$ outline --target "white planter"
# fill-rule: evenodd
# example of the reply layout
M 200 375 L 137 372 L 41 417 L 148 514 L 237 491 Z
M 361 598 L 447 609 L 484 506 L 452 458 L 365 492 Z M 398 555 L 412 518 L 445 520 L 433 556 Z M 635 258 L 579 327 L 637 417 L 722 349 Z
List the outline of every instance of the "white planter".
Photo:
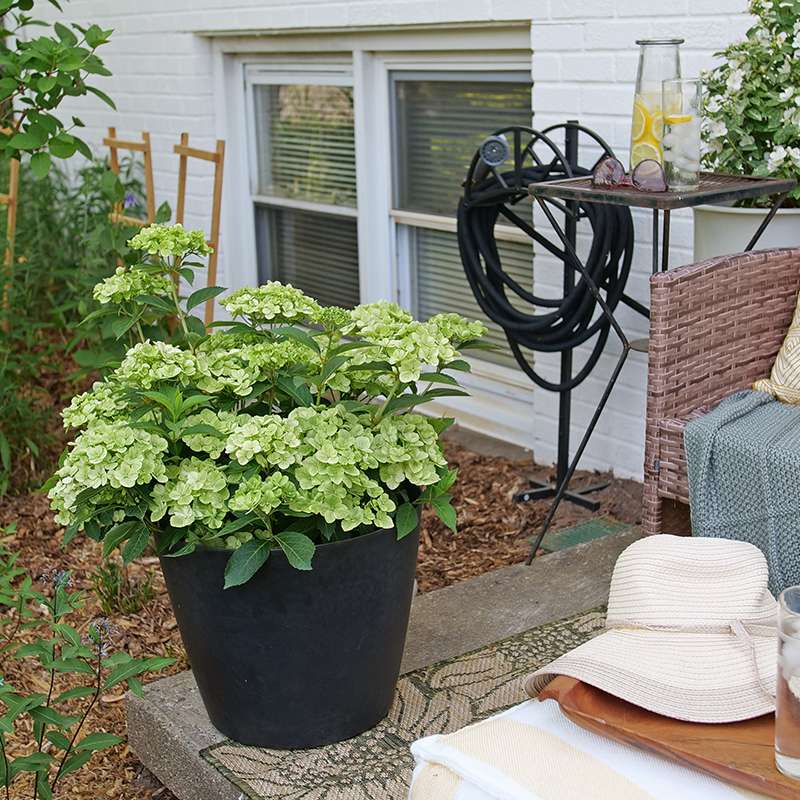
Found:
M 701 205 L 694 208 L 694 261 L 698 262 L 714 256 L 731 254 L 743 251 L 767 213 L 769 209 L 753 208 L 738 208 L 727 206 Z M 756 244 L 755 249 L 800 246 L 800 208 L 779 210 Z

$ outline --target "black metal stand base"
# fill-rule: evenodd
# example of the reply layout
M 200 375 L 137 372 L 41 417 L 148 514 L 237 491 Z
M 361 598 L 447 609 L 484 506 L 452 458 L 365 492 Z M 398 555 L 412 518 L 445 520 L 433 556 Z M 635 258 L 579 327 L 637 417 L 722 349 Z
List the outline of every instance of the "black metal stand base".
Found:
M 564 492 L 561 499 L 571 502 L 590 511 L 597 511 L 600 507 L 600 502 L 584 496 L 607 488 L 610 484 L 606 482 L 577 489 L 569 489 Z M 513 500 L 517 502 L 527 502 L 554 497 L 558 494 L 558 483 L 544 482 L 531 479 L 531 488 L 522 491 L 514 495 Z

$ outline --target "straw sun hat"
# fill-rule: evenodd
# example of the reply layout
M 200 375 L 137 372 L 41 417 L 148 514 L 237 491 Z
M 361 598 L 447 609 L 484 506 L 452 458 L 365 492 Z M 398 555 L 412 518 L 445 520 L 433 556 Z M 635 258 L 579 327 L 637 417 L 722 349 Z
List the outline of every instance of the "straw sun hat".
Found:
M 613 571 L 605 632 L 530 675 L 525 688 L 533 697 L 556 675 L 571 676 L 629 702 L 665 716 L 694 722 L 723 723 L 756 717 L 774 710 L 777 650 L 777 603 L 768 590 L 768 569 L 763 553 L 751 544 L 723 539 L 658 535 L 636 541 L 621 554 Z

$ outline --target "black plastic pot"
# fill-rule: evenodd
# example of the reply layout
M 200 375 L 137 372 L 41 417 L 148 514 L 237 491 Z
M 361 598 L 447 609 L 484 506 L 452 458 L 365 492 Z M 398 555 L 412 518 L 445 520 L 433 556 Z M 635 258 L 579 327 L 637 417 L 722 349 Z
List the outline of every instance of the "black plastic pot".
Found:
M 376 725 L 388 713 L 397 681 L 409 617 L 419 537 L 418 530 L 398 542 L 394 530 L 381 530 L 355 539 L 317 546 L 312 571 L 302 572 L 291 567 L 281 551 L 273 549 L 266 564 L 246 585 L 223 590 L 223 574 L 230 551 L 205 549 L 177 558 L 160 559 L 178 625 L 206 709 L 214 726 L 228 737 L 243 744 L 282 749 L 311 748 L 350 738 Z

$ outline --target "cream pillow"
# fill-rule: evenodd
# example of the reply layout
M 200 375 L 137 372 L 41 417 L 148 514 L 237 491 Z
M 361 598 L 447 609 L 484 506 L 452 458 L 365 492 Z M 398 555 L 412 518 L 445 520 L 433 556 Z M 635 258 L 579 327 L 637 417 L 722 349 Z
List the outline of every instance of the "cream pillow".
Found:
M 769 378 L 756 381 L 753 385 L 754 390 L 766 392 L 783 402 L 793 404 L 800 404 L 800 296 L 798 296 L 798 303 L 788 332 L 778 353 Z

